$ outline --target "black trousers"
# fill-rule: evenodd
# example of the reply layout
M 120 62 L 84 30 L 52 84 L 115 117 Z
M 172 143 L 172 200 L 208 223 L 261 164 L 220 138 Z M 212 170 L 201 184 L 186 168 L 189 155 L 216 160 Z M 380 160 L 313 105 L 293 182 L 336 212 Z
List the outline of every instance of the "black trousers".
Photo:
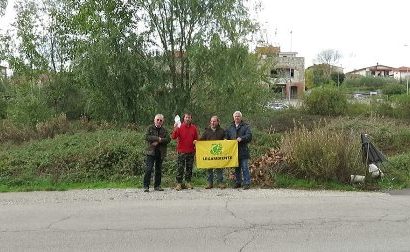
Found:
M 154 156 L 147 155 L 146 158 L 146 168 L 143 182 L 143 186 L 145 187 L 149 187 L 153 169 L 155 163 L 154 182 L 154 187 L 159 187 L 161 183 L 162 171 L 162 165 L 163 159 L 162 161 L 161 156 L 158 152 L 158 154 Z

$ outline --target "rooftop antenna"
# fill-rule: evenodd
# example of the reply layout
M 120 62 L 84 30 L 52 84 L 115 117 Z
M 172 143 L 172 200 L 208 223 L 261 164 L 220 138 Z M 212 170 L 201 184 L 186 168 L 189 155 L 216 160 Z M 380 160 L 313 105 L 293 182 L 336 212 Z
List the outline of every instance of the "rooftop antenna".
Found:
M 265 37 L 265 42 L 268 46 L 269 45 L 269 41 L 268 34 L 267 29 L 268 31 L 267 26 L 268 28 L 268 23 L 269 22 L 265 21 L 264 33 Z
M 294 31 L 290 30 L 290 52 L 292 52 L 292 38 L 293 32 Z
M 272 40 L 272 45 L 275 46 L 279 46 L 279 44 L 277 34 L 278 30 L 277 32 L 277 26 L 274 31 L 274 34 Z

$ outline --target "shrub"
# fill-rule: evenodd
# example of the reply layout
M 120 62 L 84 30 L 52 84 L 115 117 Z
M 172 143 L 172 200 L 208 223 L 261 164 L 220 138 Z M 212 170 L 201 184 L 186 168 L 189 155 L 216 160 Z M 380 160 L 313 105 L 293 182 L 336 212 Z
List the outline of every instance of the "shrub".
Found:
M 36 138 L 36 132 L 30 127 L 21 125 L 17 125 L 11 121 L 7 119 L 0 121 L 0 143 L 11 142 L 13 142 L 18 143 L 26 141 L 30 139 Z
M 388 179 L 396 184 L 400 184 L 404 187 L 409 187 L 410 185 L 410 155 L 408 154 L 403 154 L 394 157 L 388 160 L 390 161 L 381 167 L 382 170 Z
M 40 138 L 53 138 L 56 134 L 60 134 L 65 133 L 69 130 L 69 123 L 65 114 L 63 113 L 58 116 L 54 117 L 47 121 L 38 123 L 36 124 L 36 128 Z
M 353 102 L 355 103 L 348 103 L 347 107 L 346 114 L 350 116 L 368 116 L 372 114 L 372 106 L 369 104 L 363 103 L 359 103 Z
M 11 100 L 9 105 L 7 109 L 8 117 L 13 121 L 21 125 L 26 125 L 35 126 L 39 122 L 44 121 L 51 117 L 55 114 L 52 108 L 48 107 L 45 95 L 40 88 L 34 85 L 27 84 L 20 86 L 16 87 L 15 97 Z
M 4 97 L 3 96 L 0 96 L 0 119 L 5 119 L 7 115 L 7 103 Z M 1 95 L 1 92 L 0 94 Z
M 389 96 L 393 95 L 397 95 L 406 93 L 406 87 L 402 84 L 397 83 L 393 83 L 393 84 L 386 85 L 382 87 L 382 93 L 385 95 Z
M 398 118 L 409 118 L 410 116 L 410 96 L 408 95 L 400 95 L 395 97 L 395 112 Z
M 23 146 L 13 148 L 6 150 L 0 152 L 0 176 L 5 184 L 14 185 L 18 181 L 27 185 L 40 181 L 49 181 L 50 183 L 69 182 L 80 182 L 113 181 L 124 180 L 133 176 L 142 174 L 144 168 L 143 141 L 142 135 L 131 131 L 100 130 L 95 132 L 79 133 L 71 135 L 61 135 L 57 136 L 53 139 L 48 139 L 40 141 L 33 141 Z
M 345 114 L 347 107 L 347 99 L 345 95 L 341 93 L 339 89 L 332 87 L 317 87 L 319 88 L 312 89 L 312 91 L 309 95 L 305 96 L 305 105 L 309 113 L 317 115 L 332 116 L 336 116 Z
M 349 181 L 351 174 L 364 174 L 365 170 L 361 160 L 361 152 L 359 138 L 351 134 L 347 134 L 341 130 L 337 131 L 330 131 L 325 127 L 317 126 L 311 132 L 304 127 L 296 128 L 292 131 L 284 135 L 284 140 L 282 145 L 282 149 L 288 166 L 287 172 L 291 175 L 300 178 L 305 178 L 330 181 L 334 180 L 345 183 Z
M 391 84 L 398 83 L 398 81 L 392 78 L 388 77 L 384 77 L 364 76 L 366 77 L 360 76 L 356 76 L 354 77 L 346 78 L 344 81 L 344 85 L 348 87 L 356 87 L 373 89 L 379 89 Z

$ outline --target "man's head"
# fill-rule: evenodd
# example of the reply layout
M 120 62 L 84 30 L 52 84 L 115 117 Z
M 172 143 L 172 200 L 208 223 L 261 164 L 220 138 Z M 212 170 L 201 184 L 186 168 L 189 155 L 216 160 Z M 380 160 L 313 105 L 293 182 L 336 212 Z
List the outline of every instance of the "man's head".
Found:
M 184 117 L 183 119 L 185 124 L 191 124 L 192 122 L 192 115 L 188 113 L 186 113 L 185 112 Z
M 242 113 L 239 111 L 235 111 L 233 114 L 233 119 L 235 123 L 235 124 L 239 124 L 242 120 Z
M 216 116 L 212 116 L 210 120 L 210 126 L 212 129 L 216 129 L 219 124 L 219 118 Z
M 156 115 L 155 115 L 154 119 L 154 123 L 157 128 L 158 126 L 158 128 L 162 126 L 164 122 L 164 116 L 162 114 L 158 114 Z

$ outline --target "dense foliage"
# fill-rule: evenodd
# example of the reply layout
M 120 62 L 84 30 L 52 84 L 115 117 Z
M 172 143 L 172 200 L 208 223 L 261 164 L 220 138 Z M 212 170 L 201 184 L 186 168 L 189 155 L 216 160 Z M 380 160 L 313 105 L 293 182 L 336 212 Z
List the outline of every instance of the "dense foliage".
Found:
M 226 117 L 239 108 L 245 112 L 258 109 L 266 100 L 267 89 L 259 85 L 263 74 L 255 56 L 248 52 L 247 39 L 257 26 L 250 17 L 244 0 L 215 2 L 207 0 L 195 1 L 183 1 L 179 0 L 163 1 L 154 0 L 146 1 L 91 0 L 79 1 L 27 1 L 17 0 L 16 5 L 17 18 L 12 28 L 1 38 L 0 59 L 8 61 L 13 74 L 11 86 L 14 90 L 11 105 L 2 115 L 18 122 L 24 121 L 33 124 L 64 112 L 69 119 L 76 119 L 83 115 L 96 119 L 120 122 L 133 122 L 142 123 L 148 121 L 152 115 L 159 112 L 171 118 L 174 114 L 190 111 L 196 116 L 209 116 L 214 112 Z M 23 114 L 28 105 L 39 110 L 30 118 Z M 21 97 L 20 85 L 34 88 L 24 91 L 27 97 Z
M 305 96 L 305 104 L 306 108 L 310 113 L 319 115 L 332 116 L 336 116 L 345 114 L 347 107 L 347 99 L 345 95 L 341 93 L 339 89 L 332 87 L 320 87 L 311 90 L 310 94 Z

